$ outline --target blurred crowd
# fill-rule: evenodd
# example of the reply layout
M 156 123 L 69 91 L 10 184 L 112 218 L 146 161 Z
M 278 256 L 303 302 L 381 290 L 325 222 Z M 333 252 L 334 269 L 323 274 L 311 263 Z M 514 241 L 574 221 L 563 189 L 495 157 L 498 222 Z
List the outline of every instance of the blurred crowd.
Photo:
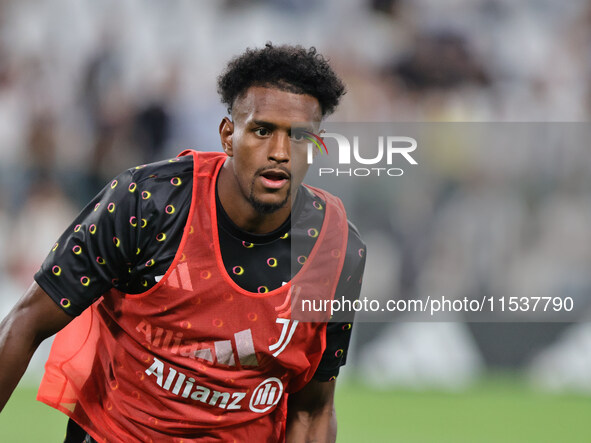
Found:
M 591 114 L 591 2 L 587 0 L 444 0 L 124 0 L 20 0 L 0 0 L 0 251 L 0 314 L 4 315 L 26 286 L 58 235 L 81 208 L 113 176 L 132 166 L 172 156 L 185 149 L 219 150 L 217 127 L 226 111 L 217 98 L 215 81 L 226 62 L 247 47 L 261 46 L 267 41 L 315 46 L 328 57 L 349 88 L 341 107 L 330 119 L 336 122 L 586 122 Z M 492 148 L 471 156 L 470 147 L 462 144 L 433 155 L 415 200 L 394 194 L 381 223 L 368 223 L 365 235 L 380 261 L 372 268 L 388 265 L 400 298 L 442 291 L 459 297 L 480 291 L 589 294 L 591 255 L 591 178 L 588 171 L 590 149 L 583 138 L 560 155 L 560 140 L 549 151 L 498 149 Z M 372 200 L 361 194 L 350 217 L 362 221 Z M 557 250 L 564 259 L 559 270 L 549 258 Z M 505 273 L 507 263 L 520 263 Z M 454 146 L 453 133 L 445 143 Z M 393 241 L 383 242 L 384 231 Z M 515 158 L 507 168 L 506 156 Z M 435 197 L 421 198 L 421 191 Z

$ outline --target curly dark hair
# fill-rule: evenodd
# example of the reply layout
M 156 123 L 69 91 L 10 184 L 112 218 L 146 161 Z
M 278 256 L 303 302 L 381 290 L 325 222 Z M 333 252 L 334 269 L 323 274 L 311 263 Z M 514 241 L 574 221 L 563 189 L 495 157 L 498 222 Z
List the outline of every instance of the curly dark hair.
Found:
M 329 65 L 327 59 L 317 52 L 315 46 L 308 49 L 298 45 L 294 46 L 288 45 L 274 46 L 268 42 L 265 47 L 260 49 L 248 49 L 241 55 L 231 60 L 224 71 L 217 79 L 217 90 L 231 115 L 234 102 L 252 86 L 266 86 L 297 94 L 309 94 L 317 99 L 321 107 L 323 117 L 332 113 L 338 104 L 341 97 L 345 92 L 345 86 Z

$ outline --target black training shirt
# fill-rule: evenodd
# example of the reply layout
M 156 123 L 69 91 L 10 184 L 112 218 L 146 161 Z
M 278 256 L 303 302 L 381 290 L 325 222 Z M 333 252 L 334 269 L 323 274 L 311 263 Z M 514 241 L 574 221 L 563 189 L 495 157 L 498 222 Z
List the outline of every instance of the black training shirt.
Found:
M 130 169 L 121 174 L 105 187 L 79 215 L 58 240 L 35 276 L 35 280 L 64 311 L 73 316 L 77 316 L 97 299 L 112 288 L 131 294 L 140 294 L 150 289 L 171 265 L 181 240 L 188 215 L 192 196 L 193 170 L 192 156 L 184 156 Z M 301 186 L 296 197 L 291 217 L 274 232 L 258 235 L 246 232 L 237 227 L 226 214 L 216 195 L 220 248 L 227 272 L 240 287 L 252 292 L 268 292 L 286 283 L 305 261 L 314 244 L 324 218 L 324 202 L 305 187 Z M 340 368 L 345 363 L 352 325 L 349 318 L 341 322 L 334 318 L 327 326 L 327 348 L 314 377 L 325 382 L 337 376 Z M 365 247 L 353 225 L 349 223 L 349 234 L 345 261 L 335 296 L 353 300 L 358 299 L 365 262 Z

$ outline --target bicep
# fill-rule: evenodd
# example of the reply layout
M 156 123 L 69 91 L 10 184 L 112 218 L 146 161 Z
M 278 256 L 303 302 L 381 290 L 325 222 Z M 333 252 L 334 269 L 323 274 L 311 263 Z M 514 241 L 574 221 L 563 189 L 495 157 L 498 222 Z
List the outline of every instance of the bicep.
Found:
M 8 315 L 0 324 L 0 411 L 2 409 L 25 371 L 31 357 L 41 342 L 63 328 L 72 320 L 37 284 L 33 283 L 21 298 Z
M 18 330 L 19 334 L 23 334 L 33 343 L 37 345 L 46 338 L 50 337 L 66 326 L 73 318 L 62 310 L 35 281 L 20 299 L 5 320 L 8 322 L 11 330 Z

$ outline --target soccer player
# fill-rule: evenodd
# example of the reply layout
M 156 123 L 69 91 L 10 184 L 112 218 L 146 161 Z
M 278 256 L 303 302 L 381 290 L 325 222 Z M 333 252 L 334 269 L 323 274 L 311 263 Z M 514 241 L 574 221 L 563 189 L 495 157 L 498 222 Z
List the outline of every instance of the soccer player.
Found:
M 0 326 L 0 407 L 4 406 L 40 342 L 58 331 L 37 398 L 69 415 L 66 442 L 194 441 L 219 442 L 335 441 L 336 435 L 334 400 L 335 380 L 345 360 L 352 325 L 350 321 L 298 321 L 291 311 L 295 298 L 358 298 L 365 261 L 365 247 L 353 225 L 349 223 L 339 199 L 325 192 L 301 184 L 307 169 L 307 142 L 291 128 L 296 121 L 305 131 L 318 132 L 320 121 L 334 110 L 345 88 L 326 61 L 314 48 L 266 45 L 263 49 L 249 50 L 231 61 L 218 80 L 218 90 L 231 115 L 222 119 L 219 130 L 223 153 L 185 151 L 176 158 L 133 168 L 119 175 L 100 192 L 56 242 L 27 292 Z

